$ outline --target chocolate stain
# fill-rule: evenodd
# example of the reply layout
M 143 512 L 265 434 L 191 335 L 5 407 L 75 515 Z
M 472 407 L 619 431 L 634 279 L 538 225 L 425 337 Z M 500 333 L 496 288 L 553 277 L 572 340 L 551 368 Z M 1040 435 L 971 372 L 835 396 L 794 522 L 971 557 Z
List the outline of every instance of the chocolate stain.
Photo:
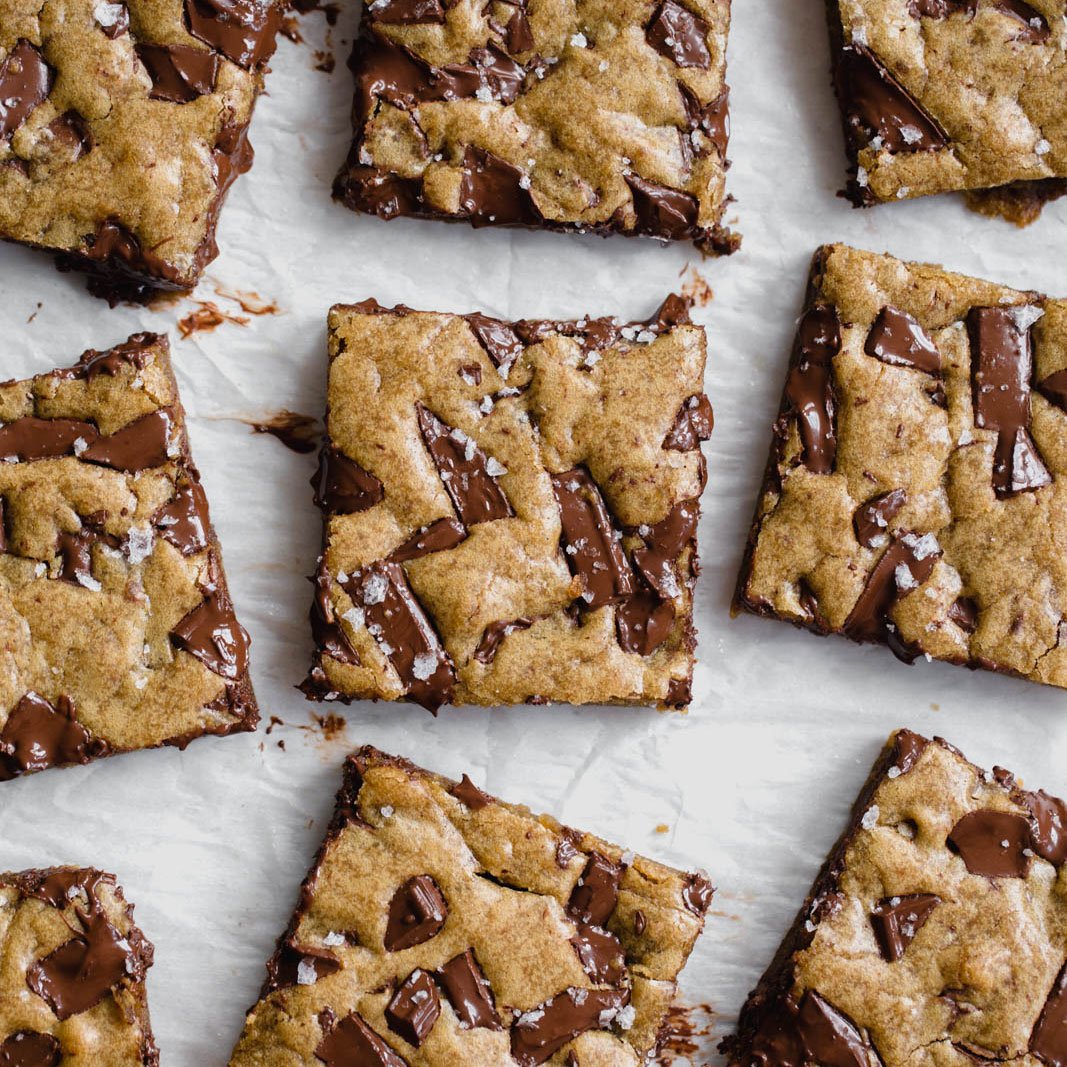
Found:
M 711 1051 L 711 1041 L 702 1040 L 711 1036 L 716 1012 L 707 1004 L 691 1005 L 675 1004 L 668 1009 L 665 1037 L 656 1061 L 662 1067 L 669 1067 L 681 1058 L 691 1059 L 695 1055 L 700 1055 Z
M 32 323 L 36 318 L 43 305 L 42 301 L 38 301 L 36 304 L 35 310 L 31 313 L 27 320 L 27 324 Z
M 219 308 L 213 301 L 195 300 L 199 308 L 180 319 L 177 325 L 183 339 L 187 339 L 195 333 L 212 332 L 221 325 L 228 322 L 240 326 L 246 326 L 250 322 L 247 317 L 226 312 Z
M 684 277 L 688 274 L 688 278 L 683 284 L 681 288 L 682 295 L 689 298 L 695 307 L 704 307 L 710 304 L 714 298 L 714 291 L 706 279 L 691 266 L 682 270 L 679 276 Z
M 320 437 L 318 420 L 313 417 L 283 409 L 272 415 L 260 419 L 238 418 L 237 420 L 249 426 L 255 434 L 269 434 L 279 440 L 286 448 L 301 454 L 309 454 L 317 448 Z
M 287 15 L 282 24 L 282 33 L 295 44 L 302 44 L 306 42 L 298 27 L 298 21 L 295 15 L 303 16 L 318 11 L 324 15 L 326 23 L 324 48 L 314 50 L 312 68 L 323 73 L 332 73 L 336 66 L 332 28 L 336 25 L 340 12 L 340 4 L 331 2 L 321 3 L 316 0 L 291 0 L 290 9 L 293 14 Z
M 215 284 L 214 291 L 219 297 L 237 303 L 246 314 L 258 316 L 270 314 L 279 314 L 282 310 L 276 302 L 262 297 L 257 292 L 231 289 L 221 284 Z
M 287 15 L 283 17 L 280 31 L 282 35 L 295 44 L 303 44 L 304 40 L 298 28 L 298 24 L 294 15 Z

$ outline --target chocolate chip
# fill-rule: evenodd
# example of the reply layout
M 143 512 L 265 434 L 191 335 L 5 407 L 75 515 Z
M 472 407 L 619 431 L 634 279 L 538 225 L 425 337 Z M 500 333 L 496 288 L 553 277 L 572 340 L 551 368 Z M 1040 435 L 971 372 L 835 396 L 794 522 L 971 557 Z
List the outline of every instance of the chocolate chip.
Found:
M 200 660 L 208 669 L 226 679 L 235 680 L 246 675 L 249 635 L 236 619 L 232 603 L 226 591 L 215 586 L 205 589 L 202 601 L 187 613 L 170 632 L 170 638 L 175 646 Z
M 388 923 L 384 938 L 385 949 L 390 952 L 402 951 L 430 940 L 444 927 L 448 912 L 448 906 L 437 884 L 431 876 L 423 874 L 411 878 L 396 890 L 389 906 Z
M 460 782 L 451 786 L 448 792 L 472 811 L 478 811 L 489 805 L 493 799 L 474 784 L 467 775 L 463 774 Z
M 32 113 L 48 97 L 53 81 L 53 75 L 38 49 L 26 39 L 19 39 L 0 66 L 0 142 L 4 141 L 23 125 Z
M 503 376 L 507 377 L 511 367 L 524 350 L 524 346 L 510 325 L 501 321 L 476 312 L 463 316 L 479 343 Z M 480 381 L 480 370 L 476 384 Z
M 664 239 L 683 239 L 698 235 L 699 202 L 689 193 L 651 181 L 631 173 L 623 175 L 631 192 L 635 220 L 631 231 L 635 234 Z
M 20 1030 L 8 1036 L 0 1046 L 0 1067 L 58 1067 L 63 1055 L 59 1041 L 51 1035 L 29 1030 Z
M 185 14 L 190 33 L 245 69 L 261 66 L 274 51 L 276 34 L 281 24 L 281 8 L 276 2 L 259 3 L 254 0 L 185 0 Z
M 947 839 L 948 846 L 960 855 L 971 874 L 992 878 L 1025 877 L 1029 870 L 1033 841 L 1029 821 L 1021 815 L 993 810 L 978 810 L 964 815 L 954 826 Z
M 1067 804 L 1061 799 L 1050 795 L 1042 790 L 1035 792 L 1021 791 L 1021 800 L 1031 812 L 1031 823 L 1032 849 L 1037 855 L 1060 868 L 1067 860 Z
M 615 617 L 618 641 L 623 652 L 644 656 L 651 655 L 670 635 L 673 629 L 676 611 L 673 601 L 648 590 L 640 590 L 616 606 Z
M 906 504 L 907 496 L 905 489 L 899 488 L 872 498 L 858 508 L 852 518 L 857 541 L 865 548 L 872 549 L 883 546 L 888 540 L 889 525 L 896 514 Z
M 1020 314 L 1026 315 L 1028 308 L 974 307 L 968 313 L 967 324 L 972 360 L 972 379 L 975 426 L 998 432 L 993 461 L 992 481 L 995 494 L 1001 498 L 1050 485 L 1052 478 L 1029 433 L 1031 412 L 1030 385 L 1032 358 L 1029 326 L 1020 325 Z
M 1049 1067 L 1067 1067 L 1067 964 L 1059 973 L 1047 997 L 1029 1040 L 1029 1051 Z
M 616 936 L 598 926 L 578 923 L 576 935 L 570 940 L 584 971 L 594 982 L 612 985 L 620 983 L 626 974 L 625 959 L 621 944 Z
M 482 1028 L 498 1031 L 502 1028 L 495 1006 L 491 988 L 480 967 L 472 950 L 468 950 L 450 960 L 437 972 L 437 977 L 463 1028 Z
M 941 369 L 940 353 L 918 321 L 908 313 L 888 305 L 883 307 L 867 336 L 864 348 L 866 354 L 892 366 L 903 366 L 919 370 L 932 375 L 940 375 Z
M 623 866 L 595 851 L 590 855 L 585 867 L 573 890 L 567 906 L 567 914 L 578 923 L 604 927 L 614 911 L 617 903 L 619 887 L 623 872 Z
M 265 993 L 296 986 L 310 985 L 340 970 L 343 964 L 332 953 L 322 948 L 298 945 L 287 939 L 280 944 L 267 964 L 268 976 L 265 987 Z
M 527 629 L 533 624 L 534 619 L 522 618 L 494 622 L 489 624 L 484 631 L 474 653 L 474 658 L 479 662 L 487 665 L 493 663 L 500 646 L 506 637 L 515 632 Z
M 673 61 L 678 67 L 694 67 L 706 70 L 710 68 L 711 58 L 707 45 L 707 40 L 710 30 L 706 21 L 675 0 L 663 0 L 656 9 L 646 29 L 646 39 L 651 47 Z
M 695 94 L 682 83 L 678 83 L 683 100 L 690 132 L 701 131 L 715 147 L 721 160 L 725 160 L 730 136 L 729 90 L 726 86 L 709 104 L 702 104 Z M 696 154 L 706 154 L 701 147 Z M 692 140 L 688 138 L 690 147 L 694 147 Z
M 670 450 L 686 452 L 698 449 L 700 442 L 710 439 L 714 423 L 712 407 L 706 395 L 702 393 L 689 397 L 680 408 L 671 429 L 664 439 L 662 447 L 666 450 Z
M 445 23 L 445 13 L 440 0 L 376 0 L 370 6 L 369 12 L 374 21 L 383 24 L 404 24 Z
M 873 53 L 862 45 L 848 45 L 839 53 L 835 67 L 835 85 L 855 141 L 864 145 L 877 136 L 889 153 L 901 153 L 942 150 L 948 146 L 948 138 L 942 129 Z
M 384 497 L 384 490 L 380 480 L 334 446 L 326 445 L 320 454 L 319 467 L 311 482 L 314 489 L 314 504 L 330 514 L 349 514 L 365 511 L 379 503 Z
M 23 696 L 11 711 L 0 735 L 0 780 L 9 780 L 17 776 L 65 764 L 82 764 L 109 753 L 110 747 L 105 741 L 93 738 L 87 729 L 77 722 L 72 701 L 67 697 L 58 697 L 54 705 L 31 690 Z
M 316 574 L 312 581 L 315 586 L 315 592 L 309 615 L 313 639 L 316 649 L 321 653 L 348 665 L 358 665 L 360 661 L 358 654 L 338 621 L 332 604 L 331 595 L 333 579 L 325 564 L 325 557 L 320 557 Z
M 420 558 L 429 554 L 454 548 L 468 537 L 468 532 L 465 526 L 454 518 L 443 518 L 418 530 L 391 554 L 390 559 L 396 562 L 405 562 Z
M 407 1062 L 392 1049 L 364 1020 L 359 1014 L 354 1011 L 334 1025 L 315 1048 L 315 1056 L 329 1067 L 408 1067 Z
M 535 1067 L 546 1062 L 558 1051 L 581 1034 L 591 1030 L 607 1030 L 617 1015 L 629 1002 L 629 990 L 608 990 L 568 988 L 532 1010 L 519 1015 L 513 1024 L 511 1032 L 511 1054 L 521 1067 Z
M 520 169 L 484 149 L 468 145 L 463 158 L 459 192 L 460 211 L 477 227 L 490 224 L 505 225 L 537 226 L 543 219 L 531 196 L 528 179 Z
M 199 482 L 188 480 L 177 488 L 171 500 L 159 508 L 152 516 L 151 521 L 161 537 L 170 543 L 184 556 L 191 555 L 208 548 L 210 525 L 206 495 Z
M 415 969 L 403 982 L 385 1009 L 385 1017 L 390 1029 L 416 1048 L 420 1047 L 440 1016 L 440 1001 L 436 986 L 429 973 L 421 969 Z
M 968 597 L 959 597 L 951 605 L 948 612 L 948 618 L 967 634 L 972 634 L 977 630 L 978 606 L 976 599 Z
M 68 110 L 54 119 L 47 128 L 55 143 L 61 146 L 71 162 L 76 161 L 91 150 L 93 146 L 93 140 L 86 121 L 77 111 Z
M 890 962 L 899 961 L 918 932 L 926 922 L 935 907 L 941 902 L 939 897 L 931 894 L 912 894 L 883 899 L 872 909 L 870 920 L 884 960 Z
M 806 311 L 800 321 L 794 346 L 793 360 L 784 395 L 795 415 L 802 446 L 801 457 L 803 463 L 813 474 L 828 474 L 834 470 L 836 455 L 835 403 L 832 382 L 832 361 L 841 349 L 841 323 L 836 307 L 819 303 Z
M 710 906 L 714 891 L 712 883 L 702 874 L 698 872 L 691 872 L 687 877 L 682 893 L 683 902 L 688 909 L 699 917 L 703 917 Z
M 146 69 L 153 85 L 149 94 L 150 98 L 176 103 L 187 103 L 214 91 L 218 70 L 218 54 L 214 51 L 207 51 L 191 46 L 177 44 L 163 45 L 141 43 L 136 46 L 137 55 Z

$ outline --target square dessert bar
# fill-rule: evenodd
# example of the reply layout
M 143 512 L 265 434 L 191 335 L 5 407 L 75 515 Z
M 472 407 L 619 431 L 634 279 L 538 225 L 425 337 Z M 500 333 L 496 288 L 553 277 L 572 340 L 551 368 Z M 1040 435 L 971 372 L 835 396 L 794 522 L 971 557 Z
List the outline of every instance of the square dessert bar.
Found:
M 841 109 L 851 169 L 847 195 L 858 206 L 953 190 L 969 190 L 971 207 L 1024 224 L 1036 218 L 1044 201 L 1067 193 L 1067 27 L 1063 0 L 827 0 L 835 89 Z
M 326 439 L 313 485 L 325 521 L 311 620 L 317 652 L 304 690 L 310 698 L 409 698 L 434 712 L 444 703 L 497 704 L 568 702 L 689 704 L 695 640 L 692 611 L 699 501 L 706 475 L 700 444 L 711 432 L 712 412 L 702 390 L 705 332 L 689 322 L 687 302 L 671 296 L 649 322 L 620 325 L 613 318 L 506 323 L 486 316 L 425 313 L 367 303 L 335 306 L 330 312 Z
M 1003 672 L 1067 687 L 1067 642 L 1063 642 L 1067 591 L 1067 303 L 835 244 L 822 248 L 814 259 L 805 311 L 800 320 L 766 476 L 736 593 L 736 607 L 858 641 L 884 643 L 908 663 L 919 655 Z
M 0 1063 L 14 1067 L 57 1067 L 61 1064 L 84 1063 L 112 1067 L 156 1067 L 159 1060 L 150 1025 L 145 976 L 153 961 L 153 946 L 133 922 L 133 906 L 127 903 L 113 875 L 96 870 L 65 867 L 0 875 Z
M 807 1063 L 854 1067 L 970 1067 L 977 1063 L 1062 1064 L 1067 1056 L 1067 908 L 1062 889 L 1067 847 L 1067 804 L 1041 791 L 1027 792 L 1001 767 L 990 773 L 973 766 L 949 743 L 901 730 L 891 738 L 853 809 L 848 827 L 829 856 L 782 947 L 741 1011 L 736 1035 L 722 1042 L 730 1067 L 795 1067 Z
M 247 668 L 248 636 L 236 620 L 198 473 L 192 461 L 165 337 L 139 333 L 108 352 L 87 351 L 74 367 L 0 385 L 0 632 L 4 669 L 0 674 L 0 781 L 57 765 L 84 763 L 113 753 L 167 744 L 182 746 L 198 736 L 252 730 L 259 718 Z
M 335 196 L 349 207 L 386 218 L 404 215 L 467 221 L 476 226 L 503 225 L 693 240 L 704 251 L 729 254 L 740 242 L 722 224 L 728 133 L 728 93 L 725 76 L 730 0 L 581 0 L 568 4 L 535 0 L 375 0 L 364 5 L 361 32 L 350 61 L 356 82 L 353 147 L 335 183 Z
M 347 759 L 334 819 L 300 893 L 300 902 L 267 967 L 268 977 L 231 1059 L 231 1067 L 270 1067 L 297 1063 L 378 1067 L 496 1067 L 503 1064 L 629 1067 L 648 1062 L 658 1048 L 679 975 L 700 933 L 713 890 L 705 875 L 671 869 L 484 793 L 465 776 L 458 784 L 366 746 Z
M 91 291 L 112 301 L 145 298 L 155 289 L 192 289 L 205 265 L 218 254 L 213 235 L 222 201 L 233 180 L 252 165 L 252 150 L 245 135 L 280 21 L 280 3 L 245 0 L 0 0 L 0 237 L 59 254 L 61 267 L 89 271 Z

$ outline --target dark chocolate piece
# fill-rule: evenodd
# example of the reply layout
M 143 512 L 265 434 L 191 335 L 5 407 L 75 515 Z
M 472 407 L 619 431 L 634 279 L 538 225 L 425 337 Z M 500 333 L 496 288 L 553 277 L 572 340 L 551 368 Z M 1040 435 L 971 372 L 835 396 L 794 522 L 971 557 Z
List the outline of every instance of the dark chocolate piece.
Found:
M 161 537 L 170 543 L 183 555 L 192 555 L 208 547 L 210 526 L 206 495 L 201 485 L 194 481 L 187 481 L 177 489 L 173 498 L 154 512 L 151 521 Z
M 699 394 L 688 398 L 679 410 L 674 423 L 663 442 L 663 449 L 686 452 L 696 450 L 702 442 L 710 439 L 714 423 L 713 412 L 710 402 L 705 394 Z
M 1031 861 L 1028 854 L 1033 852 L 1030 824 L 1025 817 L 1013 813 L 989 810 L 978 810 L 964 815 L 956 824 L 948 836 L 947 845 L 960 855 L 970 873 L 992 879 L 999 878 L 1026 877 Z
M 68 110 L 53 120 L 47 127 L 56 144 L 64 146 L 72 162 L 80 158 L 93 148 L 93 140 L 85 120 L 77 111 Z
M 0 1046 L 0 1067 L 58 1067 L 63 1054 L 59 1041 L 51 1035 L 29 1030 L 20 1030 L 8 1036 Z
M 910 895 L 882 899 L 871 911 L 871 923 L 883 957 L 888 962 L 899 961 L 918 932 L 926 922 L 934 909 L 941 902 L 938 896 L 930 894 L 910 894 Z
M 543 219 L 525 185 L 523 172 L 512 164 L 479 147 L 468 146 L 465 152 L 459 192 L 460 209 L 475 227 L 492 224 L 535 226 Z
M 1067 412 L 1067 368 L 1051 374 L 1036 384 L 1037 391 L 1050 402 L 1062 410 Z
M 706 70 L 710 68 L 711 57 L 706 43 L 710 28 L 705 20 L 675 0 L 663 0 L 656 9 L 646 29 L 646 38 L 650 46 L 671 60 L 679 67 L 694 67 Z
M 448 912 L 448 906 L 437 884 L 431 876 L 424 874 L 411 878 L 396 890 L 389 907 L 388 922 L 383 944 L 388 952 L 396 952 L 413 947 L 431 939 L 444 927 Z
M 624 652 L 645 656 L 651 655 L 670 635 L 674 625 L 676 610 L 672 600 L 663 598 L 656 593 L 645 590 L 640 590 L 616 606 L 615 618 L 618 641 Z
M 392 1049 L 364 1020 L 359 1014 L 354 1011 L 337 1023 L 323 1038 L 315 1049 L 315 1056 L 329 1067 L 408 1067 L 407 1062 Z
M 19 39 L 0 66 L 0 142 L 5 141 L 23 125 L 38 105 L 46 99 L 52 87 L 53 75 L 38 49 L 26 39 Z
M 97 23 L 104 35 L 111 40 L 115 40 L 129 31 L 129 10 L 125 3 L 115 2 L 109 6 L 113 8 L 117 7 L 118 11 L 113 15 L 114 21 L 106 24 L 99 21 Z M 98 18 L 99 6 L 94 13 L 94 17 Z M 108 11 L 108 15 L 112 15 L 112 11 Z
M 342 964 L 333 954 L 322 948 L 294 944 L 290 939 L 280 944 L 267 964 L 268 976 L 265 985 L 265 993 L 300 985 L 313 984 L 322 978 L 341 970 Z
M 626 973 L 625 957 L 620 942 L 616 936 L 600 927 L 588 924 L 578 924 L 577 931 L 571 942 L 582 966 L 588 976 L 596 983 L 614 985 L 622 981 Z
M 961 13 L 973 18 L 977 10 L 978 0 L 908 0 L 908 11 L 914 17 L 946 18 L 955 13 Z
M 488 665 L 493 662 L 501 644 L 512 633 L 529 628 L 533 623 L 534 619 L 524 618 L 505 621 L 498 621 L 488 624 L 475 650 L 474 657 L 478 662 Z
M 729 97 L 729 88 L 725 86 L 716 98 L 706 105 L 702 105 L 696 96 L 685 86 L 679 83 L 679 89 L 682 95 L 690 131 L 701 131 L 716 148 L 720 158 L 725 161 L 730 134 Z M 690 139 L 690 147 L 694 149 L 697 155 L 705 155 L 706 151 L 695 147 Z
M 960 597 L 950 606 L 947 617 L 966 633 L 971 634 L 977 630 L 978 607 L 977 603 L 973 598 L 965 597 Z
M 635 217 L 633 233 L 657 238 L 678 240 L 698 237 L 700 233 L 697 223 L 699 208 L 698 200 L 689 193 L 645 179 L 633 173 L 623 175 L 631 192 Z
M 358 655 L 337 619 L 330 596 L 333 580 L 322 556 L 319 560 L 317 571 L 312 581 L 315 586 L 315 593 L 309 615 L 314 643 L 317 650 L 345 664 L 358 665 L 360 660 Z
M 500 1031 L 502 1027 L 490 986 L 479 965 L 472 950 L 468 950 L 448 961 L 438 972 L 437 977 L 462 1026 L 469 1028 L 482 1028 Z
M 652 589 L 665 599 L 677 597 L 681 591 L 677 575 L 676 562 L 683 551 L 695 541 L 697 525 L 700 513 L 699 500 L 694 499 L 681 502 L 674 506 L 665 518 L 652 526 L 645 538 L 645 547 L 636 549 L 632 553 L 633 563 Z
M 836 307 L 818 303 L 803 314 L 798 327 L 792 366 L 787 381 L 785 395 L 795 415 L 802 445 L 801 460 L 813 474 L 827 474 L 833 472 L 836 456 L 835 402 L 832 381 L 832 361 L 841 348 L 841 323 Z
M 385 1017 L 390 1029 L 416 1048 L 420 1047 L 440 1016 L 441 1007 L 436 985 L 429 973 L 421 969 L 415 969 L 402 983 L 385 1009 Z
M 1059 973 L 1047 998 L 1032 1032 L 1029 1043 L 1029 1051 L 1049 1067 L 1067 1067 L 1067 964 Z
M 235 680 L 246 675 L 249 636 L 236 619 L 231 601 L 226 591 L 212 586 L 204 591 L 204 599 L 184 616 L 171 632 L 170 637 L 175 646 L 195 656 L 210 670 L 224 678 Z
M 380 480 L 334 446 L 328 445 L 321 450 L 318 469 L 311 482 L 314 489 L 314 504 L 323 510 L 335 514 L 349 514 L 367 510 L 383 500 L 384 490 Z
M 468 532 L 464 524 L 454 518 L 443 518 L 417 531 L 391 554 L 390 559 L 396 562 L 404 562 L 414 560 L 435 552 L 448 550 L 455 547 L 467 538 Z
M 1001 13 L 1015 19 L 1020 24 L 1013 40 L 1032 44 L 1045 43 L 1050 39 L 1050 29 L 1047 19 L 1037 10 L 1024 0 L 994 0 L 992 6 Z
M 609 1028 L 615 1017 L 629 1002 L 629 989 L 609 990 L 569 988 L 546 1001 L 537 1008 L 520 1015 L 514 1023 L 511 1032 L 511 1052 L 520 1067 L 534 1067 L 544 1063 L 564 1046 L 586 1031 Z
M 1036 854 L 1059 868 L 1067 861 L 1067 804 L 1062 799 L 1049 795 L 1043 789 L 1035 792 L 1023 791 L 1021 800 L 1030 811 L 1032 819 L 1031 830 L 1032 843 L 1031 847 Z
M 940 353 L 918 321 L 908 313 L 888 305 L 882 308 L 867 337 L 864 348 L 866 354 L 890 365 L 910 367 L 932 375 L 940 375 L 941 367 Z
M 445 23 L 445 13 L 440 0 L 375 0 L 369 6 L 370 14 L 375 22 L 386 24 L 402 24 Z
M 531 51 L 536 46 L 526 9 L 526 0 L 518 0 L 512 4 L 514 11 L 507 23 L 505 30 L 505 42 L 509 53 L 514 54 Z
M 887 543 L 890 523 L 899 510 L 903 507 L 907 499 L 906 490 L 898 488 L 872 498 L 858 508 L 854 514 L 853 523 L 857 541 L 864 547 L 870 549 L 878 548 Z
M 162 45 L 141 43 L 136 46 L 137 55 L 145 67 L 153 84 L 150 97 L 179 104 L 187 103 L 214 91 L 218 70 L 218 53 L 186 45 L 176 44 Z
M 245 69 L 257 67 L 266 61 L 274 51 L 276 34 L 281 24 L 281 14 L 278 5 L 272 2 L 261 3 L 256 0 L 185 0 L 185 12 L 189 30 L 191 34 Z
M 511 367 L 524 350 L 524 346 L 510 325 L 502 321 L 477 313 L 471 313 L 464 316 L 479 343 L 505 378 Z
M 84 461 L 97 463 L 126 472 L 134 472 L 164 465 L 168 460 L 168 450 L 172 419 L 172 414 L 169 408 L 162 408 L 136 419 L 108 436 L 98 435 L 78 457 Z
M 799 1002 L 792 996 L 788 996 L 773 1006 L 763 1017 L 761 1026 L 752 1041 L 752 1060 L 768 1067 L 803 1067 L 807 1064 L 818 1064 L 824 1067 L 868 1067 L 871 1062 L 868 1045 L 853 1022 L 814 990 L 808 990 Z
M 592 853 L 572 892 L 566 912 L 578 923 L 604 927 L 614 911 L 617 903 L 619 887 L 624 869 L 622 865 L 599 853 Z
M 493 798 L 484 792 L 471 781 L 467 774 L 463 774 L 460 782 L 453 785 L 448 792 L 472 811 L 479 811 L 492 803 Z
M 68 697 L 58 697 L 54 706 L 32 690 L 24 695 L 11 711 L 0 735 L 0 782 L 24 774 L 64 764 L 83 764 L 94 758 L 107 755 L 111 749 L 105 741 L 93 738 L 87 729 L 77 722 L 74 708 Z
M 703 917 L 710 906 L 715 889 L 709 879 L 699 872 L 693 872 L 688 875 L 686 883 L 682 893 L 683 902 L 688 909 L 699 917 Z

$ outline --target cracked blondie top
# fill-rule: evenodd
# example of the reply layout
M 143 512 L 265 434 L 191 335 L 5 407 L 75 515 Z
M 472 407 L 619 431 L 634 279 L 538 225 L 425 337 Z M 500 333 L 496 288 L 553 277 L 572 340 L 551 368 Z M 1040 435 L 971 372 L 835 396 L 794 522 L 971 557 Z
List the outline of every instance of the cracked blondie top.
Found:
M 807 1062 L 846 1067 L 972 1067 L 976 1063 L 1014 1062 L 1029 1067 L 1054 1067 L 1067 1061 L 1067 911 L 1063 889 L 1067 846 L 1067 804 L 1041 791 L 1027 792 L 1002 767 L 986 772 L 969 763 L 953 745 L 901 730 L 890 740 L 854 807 L 848 828 L 829 856 L 783 945 L 741 1011 L 736 1035 L 722 1042 L 730 1067 L 799 1067 Z
M 1067 302 L 833 244 L 817 251 L 790 365 L 766 476 L 736 594 L 735 606 L 811 629 L 887 645 L 908 663 L 919 655 L 1009 673 L 1050 684 L 1067 687 L 1067 646 L 1062 643 L 1067 599 Z
M 64 867 L 0 874 L 0 1063 L 8 1067 L 59 1067 L 63 1064 L 96 1064 L 111 1067 L 157 1067 L 159 1060 L 150 1025 L 145 976 L 153 960 L 153 946 L 133 922 L 133 913 L 113 875 L 96 870 Z
M 441 704 L 652 703 L 679 708 L 689 703 L 695 641 L 692 612 L 699 499 L 707 476 L 699 443 L 711 434 L 712 412 L 702 390 L 705 332 L 689 322 L 687 302 L 671 296 L 649 322 L 621 325 L 611 318 L 507 323 L 487 316 L 426 313 L 368 303 L 335 306 L 330 313 L 327 436 L 313 484 L 324 518 L 324 549 L 319 561 L 311 619 L 317 652 L 304 690 L 310 697 L 408 699 L 435 712 Z
M 192 289 L 205 265 L 218 254 L 213 235 L 222 199 L 236 176 L 250 168 L 253 153 L 245 135 L 280 20 L 279 4 L 249 0 L 0 0 L 0 237 L 61 254 L 60 265 L 90 272 L 90 290 L 111 300 L 142 299 L 156 289 Z
M 549 1063 L 577 1067 L 637 1067 L 657 1050 L 680 973 L 701 931 L 714 889 L 703 874 L 679 872 L 485 794 L 465 776 L 458 784 L 366 746 L 347 759 L 333 823 L 300 892 L 300 902 L 269 963 L 267 980 L 230 1061 L 230 1067 L 325 1063 L 329 1067 L 516 1067 Z
M 198 472 L 192 461 L 165 337 L 139 333 L 108 352 L 86 351 L 75 366 L 0 386 L 0 781 L 59 765 L 77 764 L 119 752 L 167 744 L 182 746 L 198 736 L 252 730 L 259 718 L 247 668 L 248 636 L 236 620 Z
M 1039 214 L 1042 201 L 1067 192 L 1067 4 L 1060 0 L 827 0 L 832 42 L 835 87 L 842 112 L 852 175 L 847 192 L 857 206 L 953 190 L 993 190 L 972 195 L 972 207 L 1026 224 Z
M 724 81 L 730 0 L 373 0 L 364 6 L 361 32 L 350 62 L 356 81 L 353 147 L 335 183 L 335 196 L 351 208 L 387 218 L 406 215 L 468 221 L 475 226 L 504 225 L 689 239 L 707 252 L 732 253 L 740 241 L 722 226 L 728 133 L 728 90 Z

